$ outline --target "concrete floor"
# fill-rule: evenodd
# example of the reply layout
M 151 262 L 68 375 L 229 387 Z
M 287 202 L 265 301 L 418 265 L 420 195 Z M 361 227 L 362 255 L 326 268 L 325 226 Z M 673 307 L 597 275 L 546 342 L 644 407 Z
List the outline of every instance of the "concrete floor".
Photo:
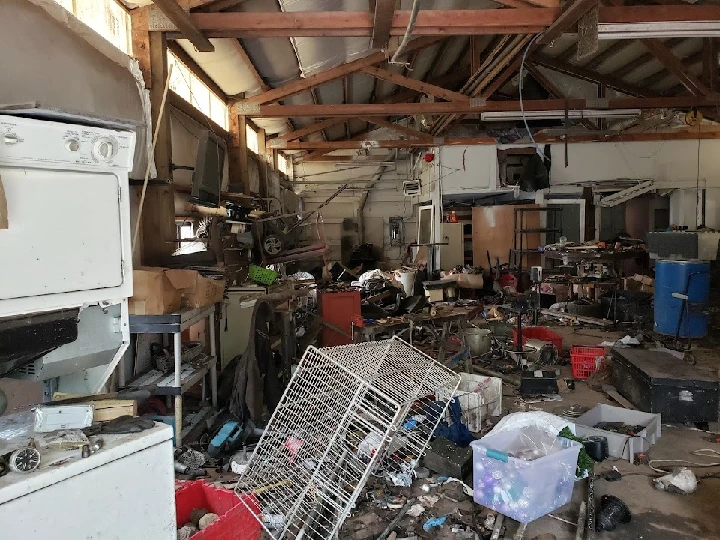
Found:
M 655 490 L 651 478 L 657 475 L 647 466 L 631 465 L 626 461 L 610 459 L 598 465 L 596 473 L 601 473 L 615 466 L 625 476 L 614 483 L 599 478 L 595 483 L 596 502 L 604 494 L 615 495 L 625 502 L 632 513 L 632 523 L 618 526 L 615 531 L 597 533 L 596 539 L 694 540 L 720 538 L 720 478 L 700 479 L 697 491 L 690 495 L 681 495 Z M 404 518 L 399 529 L 422 538 L 444 539 L 462 537 L 451 532 L 449 525 L 425 533 L 420 526 L 431 514 L 436 516 L 454 514 L 454 520 L 470 524 L 479 518 L 478 513 L 481 508 L 457 490 L 457 484 L 449 499 L 442 497 L 439 503 L 417 519 Z M 650 459 L 682 459 L 700 462 L 720 461 L 690 455 L 692 451 L 702 448 L 713 448 L 720 451 L 720 445 L 704 440 L 708 433 L 696 430 L 692 427 L 676 424 L 663 424 L 661 439 L 651 448 Z M 602 393 L 596 392 L 580 381 L 572 392 L 565 384 L 560 384 L 562 401 L 526 404 L 519 401 L 514 387 L 504 384 L 504 411 L 512 412 L 530 407 L 554 412 L 575 405 L 591 407 L 599 403 L 618 405 Z M 357 538 L 376 538 L 396 514 L 398 510 L 378 510 L 374 503 L 361 503 L 352 517 L 346 523 L 340 537 Z M 563 335 L 565 350 L 574 345 L 596 345 L 601 341 L 619 339 L 625 333 L 607 332 L 585 328 L 576 330 L 566 327 L 552 328 Z M 552 533 L 559 540 L 575 540 L 575 526 L 546 516 L 528 525 L 524 539 L 532 539 L 543 533 Z M 572 501 L 552 514 L 557 517 L 576 523 L 580 503 L 586 497 L 586 481 L 576 482 Z M 720 356 L 711 348 L 696 347 L 694 351 L 698 367 L 711 371 L 716 377 L 720 366 Z M 420 481 L 416 481 L 412 488 L 391 491 L 404 497 L 413 497 L 419 494 Z M 720 467 L 696 469 L 697 475 L 720 474 Z M 506 538 L 512 538 L 517 526 L 517 522 L 507 521 Z M 563 375 L 569 378 L 571 374 L 570 366 L 563 366 Z M 446 486 L 434 488 L 433 493 L 442 494 Z M 711 431 L 720 431 L 719 424 L 710 424 Z
M 720 513 L 718 504 L 720 497 L 720 478 L 700 479 L 696 493 L 689 495 L 680 495 L 656 490 L 650 478 L 655 475 L 649 467 L 634 465 L 622 460 L 605 460 L 598 468 L 598 474 L 615 466 L 625 475 L 620 481 L 610 482 L 600 479 L 595 482 L 596 501 L 604 494 L 616 495 L 626 503 L 633 515 L 631 523 L 619 526 L 615 531 L 597 533 L 597 539 L 650 540 L 720 539 Z M 650 459 L 681 459 L 706 463 L 720 460 L 692 456 L 690 452 L 703 448 L 711 448 L 720 451 L 720 445 L 704 440 L 709 434 L 684 425 L 663 423 L 661 437 L 651 449 Z M 551 412 L 558 406 L 566 408 L 574 404 L 591 407 L 600 402 L 618 406 L 604 394 L 593 391 L 584 383 L 578 383 L 574 392 L 561 387 L 562 402 L 537 404 L 538 408 Z M 600 341 L 617 339 L 626 333 L 606 332 L 586 328 L 575 330 L 566 326 L 552 329 L 563 335 L 565 349 L 573 345 L 595 345 Z M 525 537 L 530 539 L 542 533 L 553 533 L 559 540 L 574 539 L 575 527 L 545 516 L 528 526 Z M 697 367 L 712 372 L 716 377 L 720 366 L 720 356 L 715 350 L 701 346 L 694 349 Z M 553 514 L 571 521 L 576 521 L 580 502 L 585 496 L 584 484 L 578 483 L 575 488 L 573 500 Z M 720 476 L 720 467 L 694 470 L 699 476 L 716 473 Z M 720 431 L 720 425 L 711 423 L 710 431 Z M 570 377 L 570 366 L 563 368 Z

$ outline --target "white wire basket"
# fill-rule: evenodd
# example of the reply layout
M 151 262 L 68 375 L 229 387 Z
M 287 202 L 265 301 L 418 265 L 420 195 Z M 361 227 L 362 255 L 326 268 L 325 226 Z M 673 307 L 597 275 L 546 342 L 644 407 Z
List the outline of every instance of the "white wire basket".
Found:
M 502 411 L 502 382 L 501 378 L 464 373 L 460 373 L 461 380 L 458 388 L 454 393 L 455 398 L 459 401 L 462 414 L 462 420 L 471 432 L 477 433 L 482 430 L 483 422 L 487 420 L 489 416 L 499 416 Z M 453 394 L 444 389 L 438 392 L 436 396 L 438 400 L 448 400 Z M 445 420 L 450 426 L 453 422 L 448 409 L 445 413 Z
M 447 392 L 453 396 L 460 381 L 460 376 L 398 338 L 387 340 L 320 349 L 308 347 L 301 361 L 236 487 L 237 494 L 255 496 L 261 510 L 260 518 L 271 539 L 329 539 L 336 535 L 352 509 L 370 474 L 380 473 L 411 476 L 449 402 L 435 400 L 436 393 Z

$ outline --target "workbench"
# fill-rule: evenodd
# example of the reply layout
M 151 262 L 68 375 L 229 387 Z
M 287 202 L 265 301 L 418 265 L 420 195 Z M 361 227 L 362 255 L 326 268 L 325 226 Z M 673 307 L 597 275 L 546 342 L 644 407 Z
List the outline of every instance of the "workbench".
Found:
M 157 395 L 174 396 L 175 432 L 176 447 L 182 446 L 183 428 L 182 395 L 198 382 L 202 382 L 202 397 L 205 398 L 205 376 L 210 373 L 211 401 L 213 409 L 217 409 L 217 351 L 214 327 L 215 304 L 203 308 L 183 310 L 177 313 L 158 315 L 129 315 L 130 334 L 161 334 L 173 336 L 174 369 L 172 374 L 165 374 L 155 368 L 137 377 L 128 383 L 127 387 L 145 388 L 150 389 L 152 393 Z M 190 363 L 182 364 L 182 353 L 181 332 L 206 318 L 208 322 L 208 333 L 210 337 L 210 356 L 204 355 Z M 204 418 L 206 415 L 195 415 L 196 422 Z M 204 412 L 211 412 L 209 408 Z
M 429 314 L 409 314 L 397 318 L 393 317 L 383 322 L 366 323 L 361 327 L 353 326 L 353 338 L 354 342 L 375 341 L 381 335 L 388 334 L 392 336 L 404 337 L 412 346 L 412 332 L 415 327 L 422 327 L 428 329 L 433 336 L 433 341 L 439 345 L 440 350 L 437 358 L 438 362 L 443 363 L 445 354 L 445 345 L 453 322 L 458 324 L 462 341 L 464 342 L 465 331 L 472 309 L 460 308 L 455 308 L 447 313 L 442 313 L 434 316 Z M 439 335 L 437 327 L 441 327 Z

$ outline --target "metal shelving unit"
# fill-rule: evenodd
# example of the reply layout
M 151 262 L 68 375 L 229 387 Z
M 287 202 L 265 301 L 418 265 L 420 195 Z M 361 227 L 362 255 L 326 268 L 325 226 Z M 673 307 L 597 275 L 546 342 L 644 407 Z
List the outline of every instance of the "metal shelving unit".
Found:
M 150 388 L 155 395 L 174 396 L 175 426 L 175 439 L 177 448 L 182 445 L 183 425 L 182 395 L 210 373 L 211 399 L 213 408 L 217 408 L 217 354 L 214 325 L 215 304 L 207 307 L 161 315 L 129 315 L 130 333 L 141 334 L 169 334 L 173 335 L 174 370 L 172 374 L 165 374 L 157 370 L 152 370 L 134 379 L 127 386 Z M 207 318 L 211 355 L 203 355 L 186 364 L 182 364 L 182 353 L 181 332 Z M 203 383 L 203 399 L 205 396 L 205 387 Z
M 541 264 L 543 267 L 545 262 L 543 253 L 538 251 L 537 248 L 532 249 L 527 246 L 527 239 L 524 237 L 528 234 L 540 234 L 553 235 L 556 237 L 550 240 L 546 237 L 545 244 L 557 242 L 562 232 L 562 206 L 528 207 L 519 207 L 514 209 L 514 239 L 512 252 L 513 256 L 513 262 L 518 271 L 518 276 L 522 273 L 523 258 L 531 254 L 541 254 Z M 546 213 L 546 221 L 550 214 L 557 214 L 559 217 L 559 222 L 557 227 L 526 227 L 526 215 L 532 213 Z

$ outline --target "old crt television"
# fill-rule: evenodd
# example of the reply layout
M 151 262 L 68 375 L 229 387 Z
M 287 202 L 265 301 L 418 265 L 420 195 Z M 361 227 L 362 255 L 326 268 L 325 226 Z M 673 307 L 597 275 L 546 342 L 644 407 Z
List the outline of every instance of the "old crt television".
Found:
M 206 129 L 200 136 L 192 184 L 191 199 L 192 203 L 216 208 L 219 204 L 226 151 L 226 142 Z

